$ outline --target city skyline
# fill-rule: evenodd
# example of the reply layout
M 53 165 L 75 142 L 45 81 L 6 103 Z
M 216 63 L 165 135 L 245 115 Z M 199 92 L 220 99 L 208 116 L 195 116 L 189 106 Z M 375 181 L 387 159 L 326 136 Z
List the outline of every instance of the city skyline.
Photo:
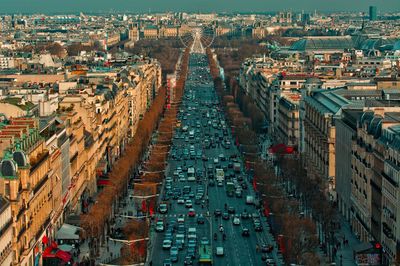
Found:
M 197 12 L 270 12 L 282 10 L 302 11 L 302 10 L 310 12 L 315 10 L 323 12 L 336 11 L 367 11 L 370 5 L 379 5 L 378 12 L 400 11 L 400 3 L 396 0 L 381 0 L 383 1 L 372 0 L 360 1 L 362 0 L 350 1 L 341 0 L 335 1 L 327 1 L 305 0 L 300 1 L 288 0 L 284 0 L 272 3 L 270 1 L 250 0 L 245 2 L 237 0 L 230 1 L 226 0 L 215 1 L 209 0 L 197 0 L 191 1 L 175 0 L 169 1 L 155 0 L 144 2 L 139 2 L 135 0 L 117 0 L 112 2 L 103 0 L 95 1 L 91 0 L 85 1 L 72 0 L 63 3 L 63 7 L 61 10 L 57 1 L 41 0 L 40 4 L 26 0 L 13 1 L 9 0 L 4 0 L 2 8 L 3 13 L 44 13 L 55 12 L 59 13 L 66 12 L 107 12 L 114 11 L 118 12 L 122 11 L 129 12 L 153 12 L 174 11 Z

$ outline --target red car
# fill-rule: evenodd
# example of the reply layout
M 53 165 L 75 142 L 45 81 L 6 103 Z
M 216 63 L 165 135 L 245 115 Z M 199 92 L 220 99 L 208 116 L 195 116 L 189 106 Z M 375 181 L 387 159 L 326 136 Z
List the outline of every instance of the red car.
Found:
M 188 215 L 190 217 L 194 217 L 195 215 L 195 211 L 192 207 L 191 209 L 190 207 Z

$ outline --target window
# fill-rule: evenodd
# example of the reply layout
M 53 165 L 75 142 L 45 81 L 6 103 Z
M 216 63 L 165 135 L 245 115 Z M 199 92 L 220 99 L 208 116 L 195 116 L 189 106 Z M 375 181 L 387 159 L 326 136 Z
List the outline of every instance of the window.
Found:
M 6 183 L 5 186 L 5 195 L 9 197 L 10 197 L 10 183 Z

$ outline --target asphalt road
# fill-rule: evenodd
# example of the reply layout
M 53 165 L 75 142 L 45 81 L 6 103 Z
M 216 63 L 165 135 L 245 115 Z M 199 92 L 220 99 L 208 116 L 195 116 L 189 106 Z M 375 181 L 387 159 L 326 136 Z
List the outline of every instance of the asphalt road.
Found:
M 226 212 L 226 206 L 233 207 L 237 215 L 245 211 L 249 214 L 260 215 L 254 205 L 246 205 L 246 195 L 254 195 L 252 187 L 243 171 L 243 164 L 240 160 L 238 151 L 233 143 L 229 127 L 224 128 L 225 120 L 223 113 L 219 110 L 217 97 L 209 71 L 206 55 L 198 54 L 192 54 L 190 58 L 188 75 L 184 97 L 178 117 L 181 121 L 181 125 L 176 131 L 170 153 L 166 175 L 173 182 L 163 183 L 162 201 L 167 202 L 168 212 L 164 214 L 157 212 L 156 220 L 164 221 L 165 228 L 172 227 L 172 246 L 176 246 L 177 219 L 180 215 L 185 217 L 186 238 L 184 247 L 178 253 L 178 261 L 172 265 L 184 265 L 185 258 L 188 254 L 187 241 L 188 228 L 196 227 L 197 240 L 196 253 L 192 260 L 194 265 L 198 265 L 198 248 L 200 240 L 206 238 L 212 246 L 213 260 L 214 265 L 238 266 L 259 265 L 273 265 L 262 261 L 262 254 L 267 254 L 256 250 L 257 245 L 272 245 L 274 249 L 267 256 L 278 265 L 283 265 L 277 255 L 276 246 L 268 230 L 269 229 L 264 217 L 259 218 L 263 226 L 263 231 L 259 232 L 254 231 L 253 218 L 244 219 L 240 218 L 240 225 L 233 225 L 233 214 L 229 214 L 228 221 L 214 215 L 216 209 Z M 156 221 L 152 223 L 152 245 L 152 265 L 164 265 L 170 257 L 170 249 L 163 249 L 163 242 L 166 237 L 166 232 L 155 232 Z M 225 168 L 225 175 L 233 177 L 229 180 L 236 182 L 238 187 L 242 183 L 246 183 L 247 189 L 242 189 L 242 197 L 228 197 L 226 189 L 227 176 L 221 187 L 216 184 L 215 168 Z M 178 200 L 173 198 L 174 190 L 183 190 L 184 186 L 190 186 L 193 194 L 185 196 L 192 201 L 196 217 L 188 217 L 189 208 L 182 204 L 178 204 Z M 188 175 L 186 169 L 192 166 L 196 171 L 198 180 L 190 182 L 186 180 Z M 232 167 L 233 159 L 229 158 L 236 155 L 241 165 L 241 172 L 234 174 Z M 224 247 L 224 256 L 216 256 L 216 247 Z M 197 217 L 201 213 L 205 219 L 205 224 L 197 224 Z M 196 190 L 204 195 L 195 203 Z M 249 236 L 242 236 L 243 227 L 249 229 Z M 223 233 L 218 230 L 222 224 L 227 239 L 223 241 Z M 222 154 L 225 160 L 218 159 L 218 164 L 213 161 Z M 209 185 L 210 180 L 214 180 L 215 186 Z M 212 165 L 212 171 L 207 171 L 208 165 Z M 214 234 L 218 236 L 214 241 Z M 194 132 L 191 138 L 190 131 Z M 208 158 L 207 162 L 203 157 Z M 213 179 L 209 174 L 214 175 Z M 180 167 L 182 171 L 176 169 Z M 179 198 L 183 198 L 182 194 Z

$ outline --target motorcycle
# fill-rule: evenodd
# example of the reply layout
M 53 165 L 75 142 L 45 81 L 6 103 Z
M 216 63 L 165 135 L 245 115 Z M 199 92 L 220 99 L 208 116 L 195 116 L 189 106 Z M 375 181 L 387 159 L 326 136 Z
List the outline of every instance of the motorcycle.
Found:
M 218 234 L 214 233 L 214 240 L 217 240 L 217 235 Z
M 226 240 L 226 234 L 224 232 L 223 236 L 223 240 Z

